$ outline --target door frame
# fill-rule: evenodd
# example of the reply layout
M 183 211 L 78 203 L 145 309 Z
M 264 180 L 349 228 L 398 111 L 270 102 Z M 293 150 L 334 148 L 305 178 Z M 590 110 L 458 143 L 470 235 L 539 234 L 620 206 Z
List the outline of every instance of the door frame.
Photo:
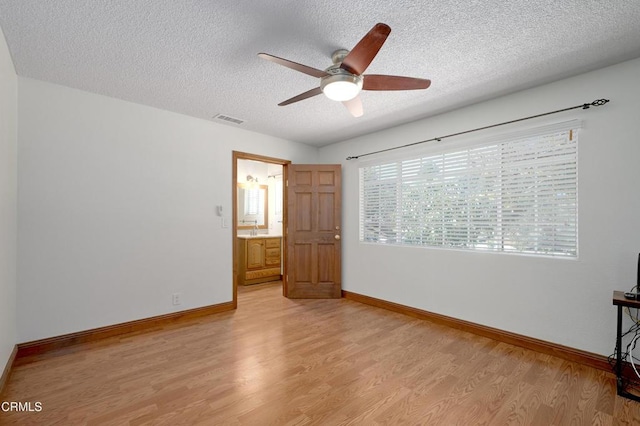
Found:
M 237 151 L 232 151 L 232 231 L 233 285 L 233 308 L 237 309 L 238 271 L 238 240 L 237 236 L 238 232 L 237 209 L 237 168 L 238 160 L 249 160 L 281 165 L 283 168 L 283 203 L 282 210 L 283 214 L 282 223 L 282 228 L 283 232 L 282 239 L 282 255 L 281 260 L 283 271 L 282 277 L 283 287 L 283 296 L 286 295 L 287 285 L 287 258 L 286 254 L 287 240 L 286 232 L 287 228 L 287 212 L 288 207 L 286 185 L 288 177 L 288 166 L 292 161 L 271 157 Z

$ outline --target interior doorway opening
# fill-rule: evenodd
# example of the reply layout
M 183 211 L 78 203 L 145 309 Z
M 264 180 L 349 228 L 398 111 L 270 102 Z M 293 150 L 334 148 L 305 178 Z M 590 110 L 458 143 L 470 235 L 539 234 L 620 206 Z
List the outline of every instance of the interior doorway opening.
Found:
M 233 151 L 233 203 L 233 304 L 237 307 L 238 287 L 246 288 L 250 286 L 282 280 L 282 293 L 286 295 L 286 227 L 287 209 L 285 185 L 288 165 L 291 161 L 247 153 Z

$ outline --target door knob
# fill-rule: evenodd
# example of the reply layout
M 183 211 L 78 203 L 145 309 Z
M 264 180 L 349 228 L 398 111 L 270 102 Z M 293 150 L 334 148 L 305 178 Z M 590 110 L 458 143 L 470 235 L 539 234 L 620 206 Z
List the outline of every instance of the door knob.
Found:
M 337 240 L 340 240 L 340 235 L 336 235 L 333 237 Z

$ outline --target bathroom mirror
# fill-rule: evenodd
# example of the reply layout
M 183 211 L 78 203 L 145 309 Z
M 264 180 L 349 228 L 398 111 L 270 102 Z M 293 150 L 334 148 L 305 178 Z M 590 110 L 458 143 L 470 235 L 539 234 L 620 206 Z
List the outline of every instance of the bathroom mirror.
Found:
M 238 225 L 238 229 L 253 229 L 257 226 L 258 229 L 268 229 L 268 186 L 249 183 L 237 183 L 237 199 Z

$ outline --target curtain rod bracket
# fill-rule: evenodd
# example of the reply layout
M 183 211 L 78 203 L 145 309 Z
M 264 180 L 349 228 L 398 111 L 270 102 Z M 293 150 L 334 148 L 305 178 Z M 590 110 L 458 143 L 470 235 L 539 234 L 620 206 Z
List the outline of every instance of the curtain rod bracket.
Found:
M 600 106 L 604 105 L 610 101 L 607 99 L 599 99 L 594 101 L 589 105 L 592 106 Z

